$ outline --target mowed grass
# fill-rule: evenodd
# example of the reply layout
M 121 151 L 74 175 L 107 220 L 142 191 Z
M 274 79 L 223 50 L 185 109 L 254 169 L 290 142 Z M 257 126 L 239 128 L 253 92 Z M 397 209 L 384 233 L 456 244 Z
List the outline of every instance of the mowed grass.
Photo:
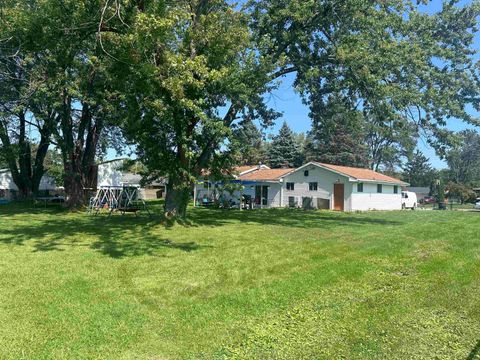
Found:
M 89 216 L 83 213 L 69 213 L 57 208 L 33 209 L 22 206 L 1 206 L 0 211 L 0 359 L 402 359 L 480 359 L 480 213 L 425 211 L 353 213 L 307 212 L 284 209 L 259 210 L 250 212 L 190 209 L 190 222 L 175 225 L 162 223 L 157 216 Z

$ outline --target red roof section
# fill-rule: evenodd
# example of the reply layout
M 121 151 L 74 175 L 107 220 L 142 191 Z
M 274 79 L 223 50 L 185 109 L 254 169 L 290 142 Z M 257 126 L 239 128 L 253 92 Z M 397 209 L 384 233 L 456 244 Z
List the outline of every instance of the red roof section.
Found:
M 290 172 L 294 171 L 296 169 L 288 168 L 281 168 L 279 169 L 259 169 L 255 171 L 242 175 L 238 177 L 239 180 L 260 181 L 274 181 L 285 175 Z
M 343 166 L 320 163 L 317 162 L 316 164 L 337 172 L 360 180 L 377 181 L 391 183 L 399 184 L 403 184 L 404 182 L 400 180 L 377 172 L 370 169 Z

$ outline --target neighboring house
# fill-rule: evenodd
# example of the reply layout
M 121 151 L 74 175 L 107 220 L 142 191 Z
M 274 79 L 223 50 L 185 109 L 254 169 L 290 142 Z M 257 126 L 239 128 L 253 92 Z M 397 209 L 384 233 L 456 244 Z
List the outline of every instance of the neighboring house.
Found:
M 422 202 L 425 197 L 429 196 L 430 192 L 430 188 L 428 187 L 406 187 L 406 190 L 415 193 L 417 196 L 417 200 L 419 203 Z
M 120 187 L 126 185 L 130 185 L 139 186 L 144 199 L 153 199 L 164 198 L 166 193 L 166 182 L 165 177 L 140 187 L 142 178 L 141 175 L 128 172 L 125 172 L 123 168 L 124 162 L 127 158 L 121 158 L 100 163 L 97 165 L 98 169 L 97 174 L 97 188 L 102 187 Z
M 9 169 L 0 170 L 0 198 L 2 199 L 15 200 L 18 195 L 18 188 L 14 182 L 11 173 Z M 54 178 L 46 174 L 42 178 L 39 185 L 39 191 L 41 195 L 52 195 L 60 189 L 56 186 Z
M 205 178 L 195 185 L 195 196 L 196 204 L 201 204 L 207 196 L 217 199 L 225 197 L 238 204 L 246 197 L 252 197 L 254 207 L 296 207 L 328 209 L 342 211 L 371 210 L 401 210 L 401 187 L 408 185 L 400 180 L 366 169 L 332 165 L 315 162 L 310 162 L 296 169 L 275 169 L 252 167 L 246 172 L 239 172 L 230 183 L 239 185 L 239 189 L 231 194 L 220 190 L 225 186 L 222 182 L 214 183 Z

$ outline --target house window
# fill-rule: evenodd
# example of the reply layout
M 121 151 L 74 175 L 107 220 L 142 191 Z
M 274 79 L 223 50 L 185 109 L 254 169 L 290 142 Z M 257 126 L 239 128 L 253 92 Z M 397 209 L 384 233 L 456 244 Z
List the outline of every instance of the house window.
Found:
M 205 189 L 209 189 L 211 186 L 211 185 L 209 181 L 204 181 L 204 187 Z
M 377 184 L 377 193 L 382 193 L 383 191 L 383 185 L 381 184 Z
M 364 189 L 364 184 L 362 183 L 358 183 L 357 186 L 357 192 L 359 193 L 363 193 Z
M 398 194 L 398 187 L 396 184 L 394 187 L 394 194 Z
M 309 171 L 307 170 L 304 171 L 304 176 L 307 177 L 309 176 Z
M 312 191 L 317 191 L 318 189 L 318 183 L 316 182 L 310 182 L 309 185 L 309 190 Z
M 294 189 L 294 182 L 287 182 L 286 185 L 286 189 L 289 190 L 293 191 Z

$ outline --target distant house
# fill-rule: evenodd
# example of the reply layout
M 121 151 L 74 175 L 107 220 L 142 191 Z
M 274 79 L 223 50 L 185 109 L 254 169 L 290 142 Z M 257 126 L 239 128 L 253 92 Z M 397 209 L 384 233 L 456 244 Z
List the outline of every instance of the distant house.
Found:
M 11 174 L 10 170 L 6 169 L 0 169 L 0 199 L 15 200 L 18 196 L 18 188 L 14 182 Z M 39 192 L 43 195 L 51 195 L 60 189 L 56 186 L 54 178 L 46 174 L 42 178 L 40 182 L 39 188 Z
M 252 206 L 257 208 L 280 207 L 297 207 L 326 209 L 342 211 L 371 210 L 401 210 L 401 187 L 408 185 L 402 181 L 368 169 L 340 166 L 314 162 L 310 162 L 296 169 L 271 169 L 267 167 L 260 167 L 238 168 L 237 173 L 229 183 L 238 185 L 238 189 L 232 192 L 226 193 L 220 190 L 225 186 L 223 182 L 210 181 L 207 176 L 201 177 L 195 187 L 195 204 L 208 203 L 208 199 L 228 198 L 230 202 L 240 203 L 251 198 Z
M 418 202 L 422 202 L 425 197 L 429 196 L 430 192 L 430 188 L 428 187 L 407 187 L 406 190 L 414 193 L 418 196 L 417 197 Z
M 124 163 L 127 158 L 120 158 L 102 162 L 97 165 L 97 188 L 107 186 L 112 187 L 116 186 L 120 187 L 126 185 L 139 186 L 144 199 L 153 199 L 164 198 L 166 194 L 166 178 L 161 178 L 153 182 L 147 184 L 141 185 L 142 175 L 132 173 L 124 170 Z

